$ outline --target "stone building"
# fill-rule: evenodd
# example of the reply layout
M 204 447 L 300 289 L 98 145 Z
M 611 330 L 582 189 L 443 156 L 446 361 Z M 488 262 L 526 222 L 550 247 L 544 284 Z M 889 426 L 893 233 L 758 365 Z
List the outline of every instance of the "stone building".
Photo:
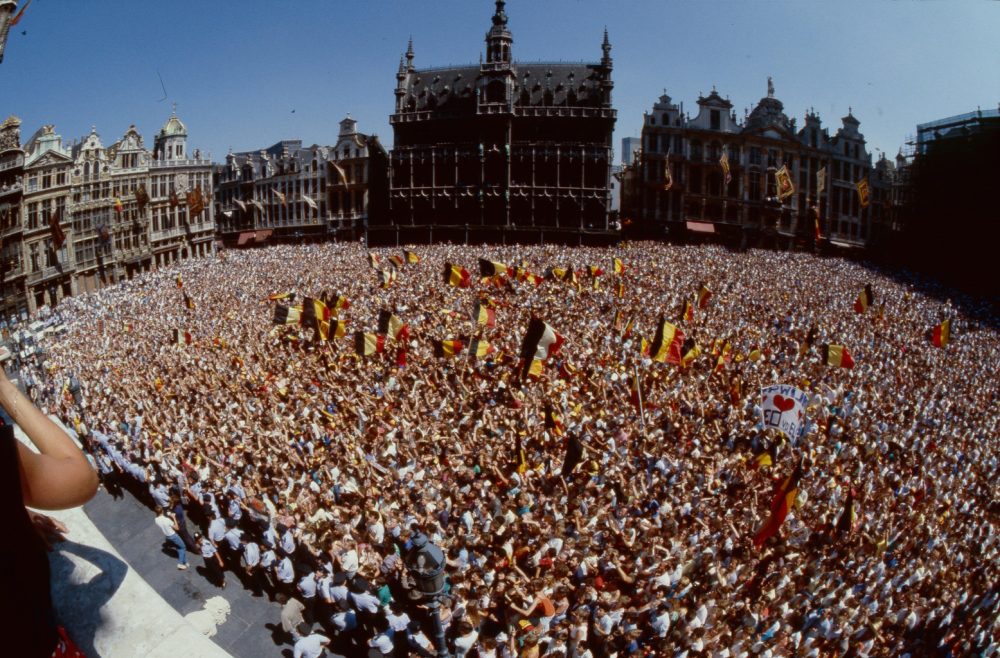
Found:
M 42 305 L 54 305 L 64 297 L 94 290 L 141 272 L 190 258 L 212 254 L 215 228 L 210 200 L 211 159 L 187 155 L 186 130 L 174 112 L 157 135 L 153 151 L 148 150 L 135 126 L 130 126 L 120 140 L 105 148 L 95 128 L 78 142 L 65 146 L 52 125 L 43 126 L 23 146 L 23 189 L 19 210 L 8 232 L 19 237 L 16 255 L 11 252 L 10 263 L 20 262 L 5 279 L 5 288 L 18 285 L 23 292 L 25 310 L 32 312 Z M 205 196 L 205 210 L 189 218 L 187 195 L 197 190 Z M 66 241 L 56 250 L 51 218 L 56 217 Z M 9 251 L 8 240 L 5 233 L 5 249 Z
M 697 116 L 691 117 L 665 93 L 644 117 L 641 155 L 633 173 L 633 188 L 627 196 L 631 205 L 622 212 L 635 220 L 630 229 L 639 235 L 683 240 L 707 239 L 739 244 L 813 245 L 815 233 L 814 206 L 819 212 L 822 239 L 835 246 L 847 248 L 867 246 L 879 215 L 872 205 L 861 207 L 857 185 L 862 180 L 872 183 L 872 160 L 858 121 L 849 110 L 832 136 L 816 112 L 808 111 L 801 129 L 786 114 L 769 78 L 767 95 L 739 121 L 731 102 L 714 90 L 697 100 Z M 784 168 L 789 174 L 795 193 L 779 198 L 777 173 Z M 825 169 L 825 189 L 819 194 L 817 173 Z M 729 181 L 722 165 L 723 154 L 728 162 Z
M 617 235 L 609 221 L 611 198 L 612 135 L 616 114 L 612 106 L 611 47 L 605 30 L 601 60 L 591 63 L 515 62 L 504 1 L 497 0 L 491 26 L 486 35 L 486 55 L 478 65 L 417 69 L 412 40 L 396 74 L 395 111 L 389 119 L 394 131 L 394 146 L 390 159 L 389 212 L 386 225 L 371 231 L 376 241 L 539 241 L 608 241 Z
M 0 317 L 14 316 L 28 310 L 24 284 L 26 273 L 23 260 L 23 226 L 20 220 L 23 189 L 24 152 L 20 144 L 20 120 L 11 115 L 0 126 Z
M 219 230 L 223 242 L 234 247 L 285 240 L 298 241 L 310 239 L 353 238 L 364 230 L 374 216 L 385 211 L 387 153 L 376 136 L 357 132 L 357 122 L 348 115 L 341 123 L 336 145 L 303 147 L 300 140 L 283 140 L 266 149 L 228 154 L 225 164 L 215 167 L 215 199 Z

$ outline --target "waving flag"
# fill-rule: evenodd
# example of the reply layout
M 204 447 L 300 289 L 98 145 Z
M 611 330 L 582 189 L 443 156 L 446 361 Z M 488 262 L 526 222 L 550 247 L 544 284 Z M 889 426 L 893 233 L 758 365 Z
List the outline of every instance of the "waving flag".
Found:
M 874 297 L 871 285 L 870 284 L 866 284 L 860 293 L 854 304 L 854 309 L 856 313 L 863 314 L 874 301 Z
M 397 279 L 397 274 L 396 270 L 392 269 L 389 269 L 380 271 L 381 288 L 386 288 L 390 287 Z
M 522 361 L 521 372 L 522 379 L 531 374 L 532 368 L 537 370 L 540 366 L 534 364 L 535 360 L 542 364 L 551 356 L 558 352 L 565 340 L 563 336 L 559 334 L 549 325 L 537 317 L 532 317 L 521 346 L 520 355 Z
M 681 349 L 685 341 L 685 334 L 677 327 L 661 317 L 657 332 L 653 341 L 648 347 L 648 354 L 653 361 L 677 364 L 681 364 Z
M 855 363 L 852 356 L 845 346 L 840 345 L 828 344 L 823 351 L 824 361 L 827 365 L 834 367 L 840 367 L 850 369 L 854 367 Z
M 561 416 L 554 409 L 551 403 L 547 401 L 545 405 L 544 416 L 544 426 L 546 430 L 551 432 L 554 436 L 562 436 L 564 433 L 564 427 Z
M 283 207 L 287 207 L 287 199 L 285 194 L 280 191 L 277 187 L 273 187 L 272 190 L 275 196 Z
M 195 189 L 187 193 L 186 198 L 189 212 L 189 216 L 193 218 L 198 216 L 203 211 L 205 207 L 204 199 L 200 187 L 196 187 Z
M 472 281 L 470 273 L 463 267 L 449 263 L 445 263 L 444 272 L 444 282 L 449 285 L 454 287 L 467 288 L 471 287 Z
M 701 354 L 702 350 L 693 338 L 688 337 L 685 341 L 681 349 L 682 358 L 681 359 L 681 367 L 687 367 Z
M 698 292 L 697 305 L 699 309 L 705 309 L 707 306 L 713 294 L 706 284 L 702 283 Z
M 414 251 L 404 250 L 404 256 L 407 263 L 412 264 L 416 264 L 420 262 L 420 258 Z
M 177 329 L 173 329 L 173 341 L 176 345 L 185 346 L 192 344 L 193 340 L 191 333 L 185 330 Z
M 693 322 L 694 316 L 694 309 L 692 303 L 688 300 L 684 300 L 682 308 L 681 319 L 686 322 Z
M 753 537 L 754 548 L 758 549 L 770 538 L 777 535 L 781 526 L 794 505 L 798 492 L 798 486 L 803 474 L 801 462 L 791 474 L 783 480 L 777 489 L 771 503 L 770 515 L 765 523 Z
M 626 267 L 621 259 L 614 257 L 612 260 L 612 271 L 616 274 L 620 275 L 625 273 Z
M 378 332 L 386 335 L 396 340 L 405 341 L 409 339 L 409 329 L 408 325 L 392 312 L 387 310 L 382 310 L 379 315 L 378 322 Z
M 441 340 L 434 343 L 434 353 L 436 357 L 443 358 L 453 358 L 459 354 L 464 347 L 464 343 L 460 340 Z
M 193 300 L 188 294 L 187 292 L 183 292 L 183 297 L 186 308 L 190 310 L 195 310 L 196 308 L 195 302 Z
M 504 264 L 488 260 L 483 258 L 479 258 L 478 263 L 481 277 L 486 277 L 503 276 L 508 274 L 510 268 Z
M 477 301 L 474 307 L 473 314 L 473 319 L 477 325 L 483 325 L 489 327 L 494 327 L 496 323 L 496 319 L 495 310 L 489 307 L 481 301 Z
M 310 197 L 310 196 L 303 194 L 301 199 L 312 209 L 318 211 L 318 206 L 315 200 Z
M 355 332 L 355 349 L 357 354 L 363 356 L 368 356 L 379 353 L 384 353 L 385 349 L 385 336 L 379 334 L 360 332 Z
M 282 325 L 299 324 L 302 314 L 302 307 L 290 307 L 279 304 L 275 308 L 273 318 L 273 323 L 277 325 Z
M 945 347 L 950 341 L 950 325 L 951 319 L 949 318 L 933 328 L 931 334 L 931 341 L 934 346 L 941 348 Z
M 495 352 L 495 348 L 488 342 L 484 340 L 478 339 L 470 341 L 469 350 L 471 355 L 480 358 L 485 357 Z
M 823 194 L 826 188 L 826 167 L 824 166 L 819 169 L 816 174 L 817 178 L 817 195 Z

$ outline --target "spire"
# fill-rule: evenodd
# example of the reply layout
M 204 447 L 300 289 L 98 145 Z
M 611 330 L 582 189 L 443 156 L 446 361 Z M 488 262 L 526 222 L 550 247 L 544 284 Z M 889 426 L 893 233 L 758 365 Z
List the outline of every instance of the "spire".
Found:
M 408 47 L 405 55 L 407 63 L 407 71 L 413 71 L 413 62 L 414 56 L 412 35 L 408 41 Z
M 605 25 L 603 36 L 602 48 L 603 56 L 601 61 L 602 67 L 611 68 L 612 64 L 612 60 L 610 55 L 611 49 L 611 45 L 609 41 L 608 32 Z
M 511 54 L 512 36 L 508 29 L 507 22 L 508 18 L 504 10 L 505 6 L 504 0 L 496 0 L 496 11 L 492 18 L 492 25 L 486 36 L 487 55 L 486 59 L 487 63 L 509 64 L 511 60 Z
M 404 62 L 404 58 L 401 54 L 399 62 L 399 66 L 396 77 L 397 77 L 397 80 L 401 82 L 405 78 L 406 72 L 406 68 Z

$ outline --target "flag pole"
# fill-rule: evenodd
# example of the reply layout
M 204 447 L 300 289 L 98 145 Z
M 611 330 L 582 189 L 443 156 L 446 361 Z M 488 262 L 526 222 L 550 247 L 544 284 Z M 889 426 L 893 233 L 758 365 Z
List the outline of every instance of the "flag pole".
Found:
M 639 404 L 641 427 L 644 434 L 646 430 L 646 426 L 644 412 L 644 406 L 641 388 L 639 380 L 638 369 L 637 365 L 633 363 L 634 373 L 634 382 L 636 389 Z

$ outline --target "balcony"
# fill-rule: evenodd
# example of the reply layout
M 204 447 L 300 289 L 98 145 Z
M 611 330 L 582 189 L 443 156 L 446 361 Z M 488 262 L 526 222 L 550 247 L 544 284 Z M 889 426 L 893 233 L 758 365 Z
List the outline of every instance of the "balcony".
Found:
M 0 187 L 0 198 L 10 195 L 19 194 L 23 191 L 23 186 L 20 184 L 15 184 L 10 186 L 4 186 Z
M 40 270 L 28 273 L 26 280 L 29 285 L 66 275 L 73 271 L 72 267 L 60 265 L 62 266 L 46 267 Z

